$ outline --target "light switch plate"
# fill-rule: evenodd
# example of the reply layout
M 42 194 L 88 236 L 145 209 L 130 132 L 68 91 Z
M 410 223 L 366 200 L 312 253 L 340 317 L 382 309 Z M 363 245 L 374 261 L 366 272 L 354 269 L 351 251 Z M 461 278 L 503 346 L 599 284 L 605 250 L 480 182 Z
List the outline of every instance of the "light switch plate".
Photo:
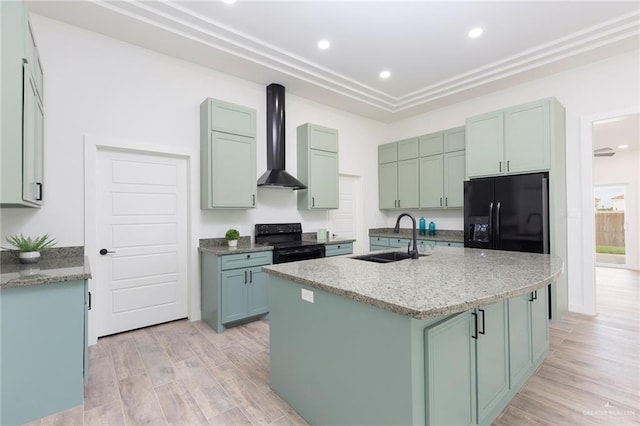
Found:
M 314 303 L 314 294 L 312 291 L 304 289 L 301 289 L 301 296 L 302 300 L 312 303 Z

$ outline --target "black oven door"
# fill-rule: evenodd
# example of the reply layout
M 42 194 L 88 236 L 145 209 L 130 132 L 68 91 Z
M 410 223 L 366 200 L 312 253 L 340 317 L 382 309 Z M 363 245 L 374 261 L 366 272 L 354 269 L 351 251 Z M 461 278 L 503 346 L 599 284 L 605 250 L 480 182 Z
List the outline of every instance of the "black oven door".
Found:
M 318 246 L 313 246 L 289 248 L 283 248 L 275 250 L 273 261 L 274 264 L 291 262 L 325 257 L 325 248 L 323 244 Z

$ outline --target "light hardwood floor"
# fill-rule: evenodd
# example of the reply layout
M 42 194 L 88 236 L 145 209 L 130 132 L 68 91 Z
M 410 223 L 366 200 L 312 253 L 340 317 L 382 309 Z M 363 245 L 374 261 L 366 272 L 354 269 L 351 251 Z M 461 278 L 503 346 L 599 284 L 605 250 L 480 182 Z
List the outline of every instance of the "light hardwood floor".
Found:
M 33 425 L 163 425 L 244 425 L 306 425 L 305 421 L 268 387 L 269 350 L 268 322 L 259 321 L 230 329 L 218 335 L 203 323 L 183 320 L 102 338 L 90 350 L 90 383 L 85 389 L 84 406 L 35 421 Z M 640 424 L 640 316 L 640 273 L 626 270 L 599 268 L 597 272 L 598 315 L 594 317 L 572 314 L 551 325 L 551 351 L 545 362 L 495 421 L 495 425 L 537 425 Z

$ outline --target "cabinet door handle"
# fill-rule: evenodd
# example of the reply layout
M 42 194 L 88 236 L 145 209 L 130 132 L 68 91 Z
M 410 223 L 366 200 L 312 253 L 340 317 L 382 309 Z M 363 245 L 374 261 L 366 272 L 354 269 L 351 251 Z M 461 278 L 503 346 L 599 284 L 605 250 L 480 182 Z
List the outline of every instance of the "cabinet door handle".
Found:
M 402 200 L 398 200 L 398 208 L 400 208 L 401 207 L 400 202 Z
M 484 335 L 485 333 L 485 310 L 483 309 L 478 309 L 478 311 L 482 313 L 482 322 L 481 320 L 482 327 L 482 331 L 480 331 L 477 333 Z
M 445 197 L 445 206 L 448 206 L 448 197 Z
M 444 206 L 443 205 L 443 200 L 441 196 L 440 198 L 440 207 Z
M 249 282 L 252 283 L 252 273 L 253 275 L 252 271 L 249 271 L 249 275 L 250 279 Z
M 92 295 L 90 291 L 88 293 L 88 310 L 91 310 L 92 308 Z
M 38 190 L 38 194 L 36 200 L 40 201 L 43 200 L 43 184 L 40 182 L 36 182 L 36 186 Z
M 499 161 L 499 172 L 502 172 L 502 161 Z
M 474 339 L 478 339 L 478 328 L 477 313 L 473 312 L 472 311 L 472 315 L 474 316 L 474 329 L 471 337 Z
M 397 200 L 394 200 L 394 208 L 397 208 Z
M 312 207 L 315 207 L 315 197 L 312 197 Z
M 252 194 L 252 205 L 255 206 L 256 204 L 256 198 L 255 194 Z
M 536 300 L 537 300 L 537 289 L 536 291 L 532 291 L 530 297 L 529 301 L 532 302 Z
M 507 172 L 511 171 L 510 170 L 510 160 L 507 160 Z
M 247 282 L 247 271 L 244 271 L 244 284 L 248 283 Z

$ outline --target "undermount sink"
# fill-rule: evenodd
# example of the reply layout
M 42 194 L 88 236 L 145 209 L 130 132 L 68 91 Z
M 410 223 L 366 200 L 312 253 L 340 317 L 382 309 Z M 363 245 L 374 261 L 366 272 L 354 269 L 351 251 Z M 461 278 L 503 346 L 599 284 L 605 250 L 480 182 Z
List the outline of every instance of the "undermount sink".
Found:
M 411 257 L 408 253 L 400 252 L 387 252 L 383 253 L 376 253 L 359 256 L 351 257 L 354 259 L 372 262 L 381 263 L 389 263 L 411 258 Z

